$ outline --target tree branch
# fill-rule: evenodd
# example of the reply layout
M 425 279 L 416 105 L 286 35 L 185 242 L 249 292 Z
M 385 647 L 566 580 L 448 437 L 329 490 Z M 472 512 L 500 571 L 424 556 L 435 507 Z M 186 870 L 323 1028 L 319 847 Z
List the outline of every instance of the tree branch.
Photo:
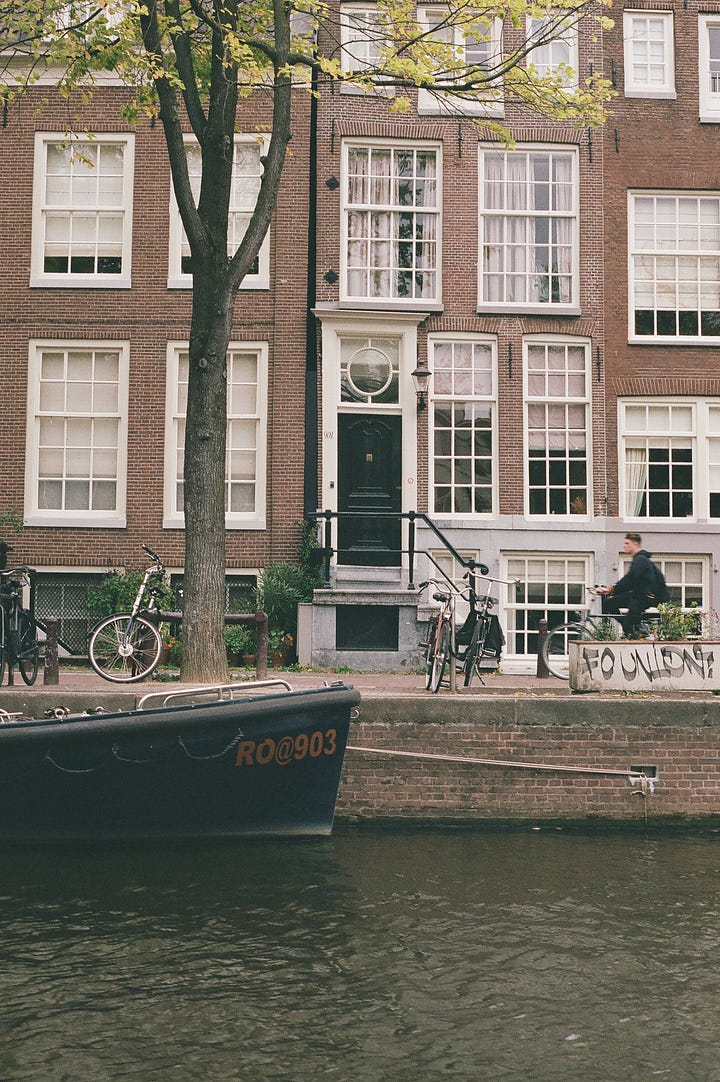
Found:
M 183 133 L 178 112 L 176 93 L 166 75 L 162 74 L 164 67 L 157 15 L 157 0 L 150 0 L 144 13 L 139 16 L 142 39 L 147 54 L 158 68 L 153 80 L 160 104 L 160 118 L 164 129 L 174 190 L 180 214 L 192 249 L 197 250 L 207 247 L 207 238 L 196 208 L 189 178 Z

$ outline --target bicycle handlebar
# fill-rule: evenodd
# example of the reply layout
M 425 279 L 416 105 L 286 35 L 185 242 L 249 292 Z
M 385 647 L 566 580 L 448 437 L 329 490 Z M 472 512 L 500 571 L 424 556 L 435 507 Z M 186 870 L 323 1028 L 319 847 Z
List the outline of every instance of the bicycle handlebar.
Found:
M 149 555 L 156 565 L 156 570 L 160 573 L 165 571 L 164 566 L 159 555 L 150 548 L 144 544 L 141 545 L 142 549 Z
M 20 566 L 15 568 L 0 570 L 0 577 L 10 577 L 16 575 L 21 575 L 30 576 L 36 573 L 35 570 L 27 566 Z

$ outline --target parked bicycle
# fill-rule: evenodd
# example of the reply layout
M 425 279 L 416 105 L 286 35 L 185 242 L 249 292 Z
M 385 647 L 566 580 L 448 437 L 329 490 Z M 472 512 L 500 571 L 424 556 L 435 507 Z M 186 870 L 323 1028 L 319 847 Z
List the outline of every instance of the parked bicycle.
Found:
M 588 610 L 585 615 L 552 628 L 548 633 L 543 646 L 543 658 L 550 673 L 560 679 L 569 679 L 569 643 L 573 641 L 589 640 L 602 641 L 617 641 L 624 637 L 622 624 L 619 617 L 598 613 L 593 613 Z M 585 587 L 592 600 L 600 597 L 597 588 Z
M 34 605 L 35 571 L 25 566 L 0 571 L 0 683 L 1 685 L 6 664 L 8 669 L 8 681 L 16 664 L 25 683 L 30 686 L 35 682 L 39 667 L 39 648 L 35 619 L 33 613 Z M 30 588 L 30 607 L 25 609 L 22 604 L 22 594 L 25 587 Z
M 441 605 L 439 612 L 430 617 L 422 645 L 425 649 L 426 689 L 438 693 L 449 662 L 458 665 L 463 673 L 465 687 L 469 686 L 475 674 L 483 682 L 481 671 L 483 659 L 492 658 L 499 660 L 504 638 L 492 610 L 498 600 L 489 595 L 490 583 L 505 580 L 487 579 L 488 589 L 487 594 L 479 595 L 472 584 L 461 587 L 431 579 L 419 586 L 421 590 L 430 586 L 435 589 L 431 597 Z M 457 630 L 455 616 L 457 602 L 462 599 L 470 603 L 470 611 L 461 628 Z M 492 642 L 493 630 L 497 641 Z
M 94 669 L 101 677 L 114 682 L 137 682 L 150 675 L 158 665 L 162 654 L 162 638 L 158 629 L 159 618 L 158 599 L 162 592 L 165 570 L 160 557 L 144 544 L 143 549 L 153 562 L 145 571 L 130 613 L 116 613 L 100 621 L 90 633 L 89 646 L 89 658 Z

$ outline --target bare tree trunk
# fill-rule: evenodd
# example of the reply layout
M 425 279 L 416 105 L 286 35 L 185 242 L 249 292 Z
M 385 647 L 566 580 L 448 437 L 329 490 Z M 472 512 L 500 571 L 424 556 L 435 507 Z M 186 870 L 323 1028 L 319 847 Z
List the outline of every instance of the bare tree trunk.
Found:
M 225 588 L 225 478 L 227 391 L 227 351 L 232 325 L 233 298 L 223 270 L 207 273 L 195 271 L 189 362 L 188 402 L 185 441 L 184 511 L 185 515 L 185 575 L 184 580 L 182 678 L 189 681 L 226 681 L 228 673 L 224 636 Z

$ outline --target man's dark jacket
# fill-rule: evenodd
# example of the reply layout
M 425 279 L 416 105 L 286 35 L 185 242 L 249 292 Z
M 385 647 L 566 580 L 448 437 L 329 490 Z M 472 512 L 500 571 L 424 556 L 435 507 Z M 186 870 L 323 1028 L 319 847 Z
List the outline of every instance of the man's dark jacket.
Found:
M 628 594 L 634 595 L 645 608 L 656 604 L 655 590 L 656 586 L 654 567 L 651 561 L 651 553 L 645 550 L 639 550 L 633 557 L 629 570 L 614 586 L 613 595 Z

